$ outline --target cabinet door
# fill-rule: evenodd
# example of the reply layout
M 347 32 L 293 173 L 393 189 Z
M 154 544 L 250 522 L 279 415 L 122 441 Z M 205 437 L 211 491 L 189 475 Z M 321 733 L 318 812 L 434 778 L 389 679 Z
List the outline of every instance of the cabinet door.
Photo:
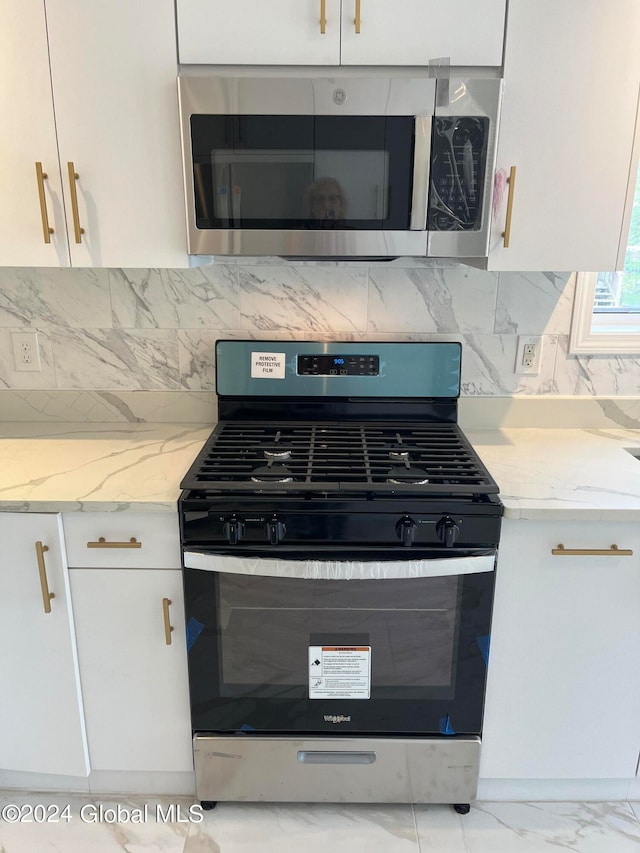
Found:
M 635 776 L 640 736 L 640 536 L 634 523 L 533 522 L 504 520 L 496 576 L 496 589 L 483 735 L 481 776 L 485 778 L 518 779 L 630 779 Z M 612 544 L 634 551 L 633 556 L 553 556 L 550 551 L 561 543 L 568 549 L 609 549 Z
M 102 569 L 70 569 L 70 575 L 89 748 L 92 769 L 124 771 L 191 771 L 193 767 L 181 572 L 176 570 Z M 166 644 L 163 601 L 169 598 L 168 614 L 174 630 L 170 633 L 171 645 Z
M 504 73 L 505 85 L 499 134 L 494 226 L 488 268 L 495 270 L 614 270 L 617 266 L 620 241 L 626 242 L 624 212 L 633 141 L 640 76 L 640 4 L 635 0 L 612 0 L 606 4 L 597 0 L 522 0 L 510 4 L 507 24 Z M 503 181 L 513 166 L 517 167 L 509 249 L 500 237 L 505 228 L 507 191 Z
M 179 55 L 180 63 L 311 65 L 338 65 L 340 61 L 340 0 L 303 0 L 273 0 L 267 3 L 254 0 L 177 0 Z M 322 27 L 321 16 L 323 5 L 326 11 L 326 24 Z
M 46 0 L 52 82 L 72 265 L 112 267 L 177 267 L 186 265 L 186 240 L 177 97 L 174 6 L 172 0 L 91 0 Z M 68 163 L 72 163 L 79 178 L 75 182 L 80 227 L 85 230 L 76 241 Z
M 3 58 L 2 84 L 0 88 L 0 113 L 2 117 L 2 131 L 0 141 L 0 266 L 69 266 L 69 257 L 62 199 L 62 186 L 58 160 L 48 55 L 46 24 L 42 0 L 4 0 L 0 6 L 0 54 Z M 47 178 L 43 179 L 44 195 L 43 203 L 47 212 L 49 227 L 54 229 L 48 244 L 45 240 L 35 163 L 40 162 Z
M 357 33 L 356 14 L 357 0 L 342 0 L 342 52 L 341 61 L 343 65 L 428 65 L 431 60 L 446 59 L 453 65 L 500 66 L 502 62 L 505 10 L 505 0 L 477 0 L 471 4 L 466 0 L 396 0 L 384 3 L 373 0 L 360 0 L 360 25 Z
M 0 513 L 0 683 L 2 687 L 0 706 L 0 766 L 6 770 L 84 776 L 89 772 L 67 575 L 61 545 L 60 517 L 52 515 Z M 50 612 L 45 612 L 44 595 L 39 574 L 36 546 L 38 542 L 47 548 L 42 554 L 49 591 L 55 596 L 50 601 Z

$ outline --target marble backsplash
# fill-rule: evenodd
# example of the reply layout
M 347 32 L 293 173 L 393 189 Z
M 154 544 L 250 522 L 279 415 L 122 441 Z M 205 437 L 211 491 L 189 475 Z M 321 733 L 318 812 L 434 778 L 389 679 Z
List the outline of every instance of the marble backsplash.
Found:
M 147 419 L 132 409 L 130 392 L 166 392 L 153 398 L 168 419 L 177 405 L 174 392 L 185 392 L 196 410 L 209 411 L 214 385 L 214 341 L 224 337 L 371 340 L 455 340 L 463 343 L 462 394 L 466 397 L 565 396 L 638 397 L 640 393 L 640 357 L 569 356 L 568 343 L 575 278 L 567 273 L 493 273 L 447 262 L 409 259 L 375 263 L 289 262 L 279 258 L 229 259 L 189 270 L 145 269 L 88 269 L 0 268 L 0 390 L 0 407 L 11 400 L 36 409 L 75 406 L 82 416 L 94 420 L 98 410 L 118 411 L 123 419 Z M 41 372 L 17 372 L 13 357 L 11 332 L 37 330 L 42 364 Z M 524 333 L 544 336 L 540 375 L 524 376 L 514 373 L 517 338 Z

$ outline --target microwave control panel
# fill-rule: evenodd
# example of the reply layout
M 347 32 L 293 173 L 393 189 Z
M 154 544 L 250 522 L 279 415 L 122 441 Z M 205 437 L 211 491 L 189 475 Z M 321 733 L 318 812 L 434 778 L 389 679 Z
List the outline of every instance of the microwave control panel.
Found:
M 298 355 L 297 360 L 297 375 L 340 376 L 379 376 L 379 355 Z
M 428 219 L 428 229 L 432 231 L 463 231 L 480 229 L 482 224 L 483 193 L 489 131 L 489 119 L 485 117 L 435 117 L 432 128 L 431 168 Z

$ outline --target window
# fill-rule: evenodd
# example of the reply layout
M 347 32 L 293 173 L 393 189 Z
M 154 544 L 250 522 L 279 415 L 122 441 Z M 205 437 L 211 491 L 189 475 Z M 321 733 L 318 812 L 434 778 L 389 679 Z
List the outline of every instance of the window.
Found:
M 575 354 L 600 353 L 640 353 L 640 170 L 638 170 L 630 217 L 629 233 L 623 271 L 619 272 L 577 273 L 576 292 L 570 342 L 570 353 Z

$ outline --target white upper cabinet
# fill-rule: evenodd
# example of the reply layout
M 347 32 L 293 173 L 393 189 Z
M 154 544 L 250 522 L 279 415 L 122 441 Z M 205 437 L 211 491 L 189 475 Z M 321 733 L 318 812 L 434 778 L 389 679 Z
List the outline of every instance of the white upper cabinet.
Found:
M 494 219 L 488 268 L 495 270 L 613 270 L 619 267 L 619 247 L 626 244 L 625 205 L 631 162 L 640 80 L 640 3 L 636 0 L 520 0 L 510 3 L 506 34 L 503 105 L 499 132 Z M 504 182 L 512 167 L 516 167 L 509 248 L 505 248 L 501 234 L 505 229 L 508 189 Z
M 433 60 L 446 61 L 452 65 L 500 66 L 502 62 L 505 10 L 505 0 L 476 0 L 472 4 L 465 0 L 395 0 L 389 3 L 378 0 L 342 0 L 342 52 L 341 61 L 343 65 L 427 65 Z
M 5 65 L 2 94 L 3 117 L 9 117 L 10 133 L 5 122 L 1 146 L 6 149 L 0 181 L 3 193 L 0 264 L 99 267 L 179 267 L 187 263 L 176 81 L 177 65 L 173 0 L 93 0 L 4 0 L 0 14 L 2 55 L 16 57 Z M 45 244 L 35 162 L 41 162 L 48 177 L 44 182 L 43 202 L 53 231 L 52 244 Z
M 62 184 L 59 166 L 48 56 L 46 25 L 43 3 L 27 0 L 4 0 L 0 6 L 0 53 L 3 59 L 2 84 L 0 88 L 0 112 L 2 116 L 2 130 L 0 140 L 0 264 L 8 266 L 69 266 L 69 253 L 62 198 Z M 40 163 L 45 176 L 40 179 L 43 195 L 40 200 L 36 163 Z M 42 210 L 48 217 L 48 228 L 41 215 Z
M 477 0 L 472 5 L 466 0 L 396 0 L 392 2 L 377 0 L 277 0 L 267 3 L 256 0 L 177 0 L 179 55 L 181 63 L 223 64 L 332 65 L 428 65 L 431 60 L 446 60 L 455 65 L 501 65 L 506 0 Z
M 340 0 L 274 0 L 177 0 L 179 58 L 181 63 L 216 64 L 235 64 L 336 65 L 340 63 Z M 321 19 L 325 9 L 325 24 Z

